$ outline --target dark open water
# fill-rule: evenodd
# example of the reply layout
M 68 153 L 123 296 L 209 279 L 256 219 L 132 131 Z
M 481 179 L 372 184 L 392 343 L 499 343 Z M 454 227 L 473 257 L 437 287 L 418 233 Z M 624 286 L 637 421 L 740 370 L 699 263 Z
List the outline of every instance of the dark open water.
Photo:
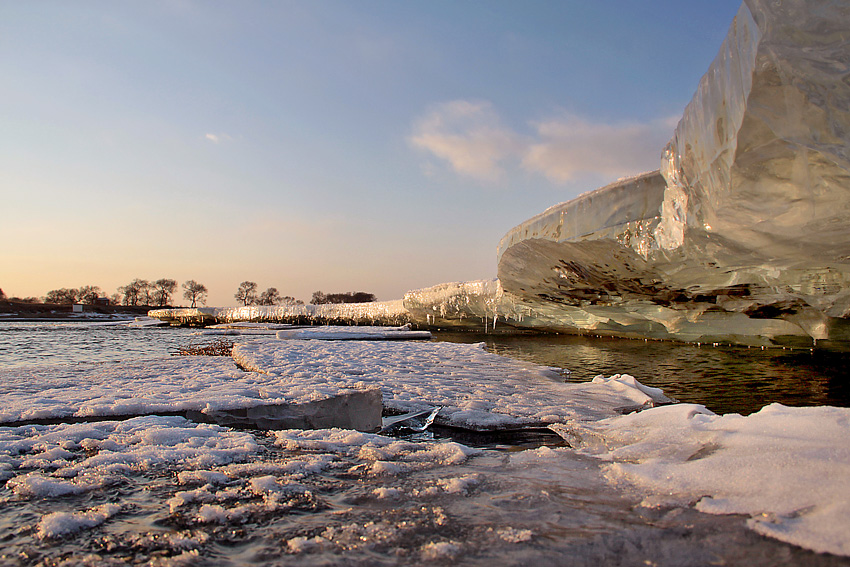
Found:
M 769 349 L 679 344 L 670 342 L 599 338 L 562 335 L 489 335 L 466 333 L 443 333 L 436 336 L 440 340 L 459 342 L 484 342 L 489 350 L 501 355 L 570 370 L 570 380 L 587 381 L 600 374 L 607 376 L 618 373 L 630 374 L 646 385 L 662 388 L 665 394 L 682 402 L 703 404 L 716 413 L 737 413 L 747 415 L 770 403 L 776 402 L 791 406 L 836 405 L 850 407 L 850 353 L 819 351 L 804 349 Z

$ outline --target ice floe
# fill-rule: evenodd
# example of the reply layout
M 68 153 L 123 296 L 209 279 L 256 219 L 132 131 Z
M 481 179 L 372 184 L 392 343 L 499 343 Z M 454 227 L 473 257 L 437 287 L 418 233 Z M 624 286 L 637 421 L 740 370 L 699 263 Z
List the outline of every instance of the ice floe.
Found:
M 384 406 L 398 412 L 422 411 L 438 405 L 442 408 L 436 419 L 438 424 L 481 430 L 528 426 L 565 421 L 571 419 L 598 419 L 616 414 L 624 408 L 670 401 L 658 390 L 640 389 L 632 377 L 618 375 L 607 379 L 599 378 L 591 383 L 565 383 L 553 369 L 502 357 L 485 351 L 482 344 L 438 343 L 434 342 L 278 341 L 253 340 L 233 346 L 233 358 L 243 368 L 273 376 L 275 385 L 290 399 L 309 399 L 313 396 L 329 397 L 337 394 L 340 388 L 361 389 L 378 386 L 382 389 Z

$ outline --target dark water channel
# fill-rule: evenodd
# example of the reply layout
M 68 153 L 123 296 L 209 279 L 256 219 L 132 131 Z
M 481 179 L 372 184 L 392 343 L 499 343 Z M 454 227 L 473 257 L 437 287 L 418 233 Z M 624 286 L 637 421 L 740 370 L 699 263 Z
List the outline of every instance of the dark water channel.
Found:
M 505 356 L 569 370 L 569 380 L 587 381 L 600 374 L 607 376 L 619 373 L 631 374 L 644 384 L 661 388 L 666 394 L 683 402 L 702 404 L 717 413 L 737 413 L 747 415 L 774 401 L 789 406 L 833 405 L 845 407 L 850 406 L 850 353 L 799 349 L 769 349 L 705 345 L 699 346 L 662 341 L 651 341 L 560 335 L 519 335 L 460 333 L 436 333 L 434 339 L 455 342 L 484 342 L 490 351 Z

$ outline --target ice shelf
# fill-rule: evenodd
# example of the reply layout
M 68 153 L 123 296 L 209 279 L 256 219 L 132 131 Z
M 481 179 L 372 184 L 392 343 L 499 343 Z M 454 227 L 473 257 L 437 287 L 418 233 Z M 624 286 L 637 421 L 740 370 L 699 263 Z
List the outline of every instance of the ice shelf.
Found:
M 410 317 L 401 300 L 381 302 L 309 305 L 253 306 L 223 308 L 193 308 L 159 309 L 149 311 L 148 316 L 175 324 L 208 325 L 241 322 L 266 322 L 300 324 L 380 325 L 403 325 L 410 322 Z
M 847 342 L 850 301 L 850 86 L 846 79 L 850 62 L 850 8 L 843 2 L 820 0 L 787 0 L 777 6 L 764 0 L 744 1 L 719 52 L 700 84 L 662 155 L 660 170 L 620 181 L 554 207 L 514 228 L 502 239 L 498 252 L 498 273 L 503 291 L 502 300 L 535 312 L 534 325 L 564 331 L 587 330 L 605 334 L 758 344 L 813 344 L 817 341 Z

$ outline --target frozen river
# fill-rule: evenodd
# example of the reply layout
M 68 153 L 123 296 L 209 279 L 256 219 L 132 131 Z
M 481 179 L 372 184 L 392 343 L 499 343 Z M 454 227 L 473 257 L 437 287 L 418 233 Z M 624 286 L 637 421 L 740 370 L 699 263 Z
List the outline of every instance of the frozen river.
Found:
M 778 525 L 749 514 L 716 515 L 696 511 L 693 498 L 646 505 L 648 475 L 637 469 L 630 482 L 615 482 L 610 463 L 618 458 L 591 451 L 578 452 L 558 442 L 494 449 L 420 435 L 414 439 L 398 439 L 347 431 L 256 431 L 195 424 L 178 417 L 142 417 L 121 421 L 0 428 L 0 477 L 7 482 L 0 493 L 0 565 L 116 564 L 165 565 L 711 565 L 850 565 L 850 557 L 817 553 L 764 536 L 746 524 L 760 521 L 769 530 Z M 702 404 L 718 413 L 751 413 L 772 402 L 803 406 L 847 405 L 846 362 L 842 355 L 791 351 L 760 351 L 565 337 L 462 336 L 438 335 L 437 341 L 484 342 L 490 352 L 564 370 L 559 374 L 572 380 L 588 381 L 598 374 L 628 373 L 682 401 Z M 98 367 L 131 373 L 185 345 L 213 340 L 186 329 L 137 329 L 79 324 L 0 324 L 0 379 L 39 365 L 44 376 L 56 375 L 69 363 L 104 362 Z M 730 448 L 750 430 L 728 426 Z M 702 433 L 730 421 L 705 415 Z M 800 423 L 830 424 L 806 414 Z M 760 429 L 775 425 L 764 412 Z M 638 430 L 646 425 L 635 421 L 625 430 Z

